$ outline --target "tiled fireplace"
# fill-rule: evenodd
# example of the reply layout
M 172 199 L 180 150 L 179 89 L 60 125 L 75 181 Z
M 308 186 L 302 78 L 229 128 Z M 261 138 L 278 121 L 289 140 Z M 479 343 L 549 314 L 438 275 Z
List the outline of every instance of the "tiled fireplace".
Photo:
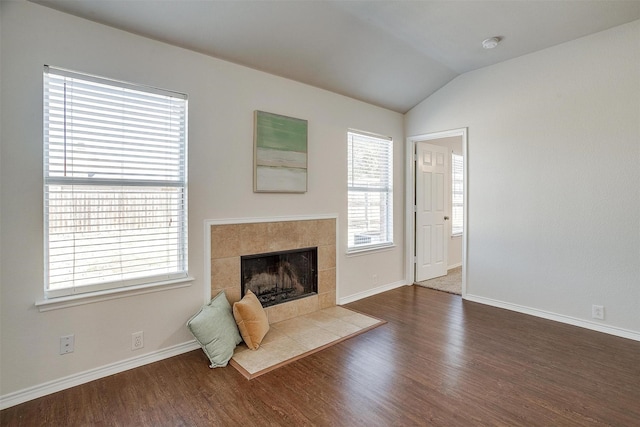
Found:
M 336 218 L 321 218 L 317 219 L 304 219 L 227 223 L 210 223 L 211 253 L 211 293 L 212 297 L 224 290 L 231 304 L 241 299 L 241 257 L 259 254 L 317 247 L 317 293 L 304 297 L 264 308 L 270 323 L 278 322 L 336 305 Z

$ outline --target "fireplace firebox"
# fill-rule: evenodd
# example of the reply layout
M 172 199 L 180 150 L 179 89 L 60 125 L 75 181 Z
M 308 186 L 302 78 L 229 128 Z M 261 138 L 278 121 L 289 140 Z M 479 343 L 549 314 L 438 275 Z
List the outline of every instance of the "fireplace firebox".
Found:
M 258 298 L 262 305 L 266 307 L 312 295 L 317 294 L 318 288 L 317 257 L 317 247 L 243 256 L 241 258 L 241 286 L 242 296 L 248 290 L 252 291 Z

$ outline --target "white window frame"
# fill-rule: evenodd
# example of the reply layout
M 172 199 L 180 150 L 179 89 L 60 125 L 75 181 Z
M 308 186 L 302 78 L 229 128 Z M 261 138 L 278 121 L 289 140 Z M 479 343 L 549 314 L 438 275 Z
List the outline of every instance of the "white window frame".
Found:
M 188 276 L 187 237 L 187 98 L 185 94 L 78 73 L 67 70 L 45 66 L 44 75 L 44 144 L 44 264 L 45 300 L 53 301 L 78 297 L 93 298 L 121 291 L 138 294 L 164 286 L 190 281 Z M 143 210 L 130 206 L 128 211 L 114 209 L 105 214 L 109 220 L 94 220 L 94 226 L 88 227 L 95 242 L 102 244 L 107 221 L 114 233 L 123 237 L 113 238 L 121 242 L 127 239 L 126 232 L 135 227 L 143 229 L 142 218 L 163 211 L 161 218 L 146 221 L 162 224 L 148 228 L 144 233 L 138 233 L 126 243 L 116 243 L 118 254 L 108 258 L 99 253 L 102 248 L 81 252 L 77 250 L 80 239 L 87 236 L 80 233 L 77 218 L 89 213 L 95 217 L 111 208 L 122 207 L 122 203 L 141 202 L 147 200 Z M 129 120 L 137 114 L 139 124 L 130 126 L 134 132 L 140 132 L 148 126 L 158 139 L 169 141 L 171 154 L 159 154 L 153 138 L 132 143 L 106 134 L 113 131 L 115 121 L 123 129 L 129 126 Z M 63 263 L 52 258 L 56 255 L 54 232 L 61 217 L 65 223 L 64 241 L 73 243 L 65 258 L 66 278 L 55 283 L 51 272 Z M 164 114 L 145 109 L 142 113 L 115 113 L 106 99 L 110 95 L 115 102 L 121 102 L 120 110 L 125 111 L 129 107 L 124 98 L 154 98 L 154 102 L 163 103 Z M 150 242 L 151 228 L 160 235 L 159 255 L 153 255 L 150 261 L 138 261 L 141 271 L 127 270 L 125 261 L 131 261 L 136 257 L 126 253 L 134 245 L 143 251 Z M 68 91 L 74 84 L 89 86 L 100 93 L 96 106 L 82 112 L 80 107 L 74 108 Z M 95 264 L 107 258 L 117 265 L 119 273 L 109 280 L 103 273 L 88 273 L 78 266 L 81 254 L 88 255 Z M 85 136 L 82 142 L 72 126 L 83 120 L 96 136 Z M 89 199 L 86 195 L 94 195 L 100 202 L 100 208 L 78 209 L 78 204 Z M 163 209 L 149 209 L 148 199 L 154 193 L 158 203 L 167 203 Z M 101 171 L 94 175 L 78 170 L 89 164 Z M 109 202 L 103 194 L 114 195 L 118 191 L 121 203 Z M 112 212 L 118 212 L 120 223 L 114 226 Z M 140 245 L 131 242 L 141 236 L 147 242 Z M 121 159 L 111 163 L 107 159 L 115 151 L 121 153 L 110 157 Z M 54 87 L 62 81 L 63 95 Z M 73 209 L 74 217 L 64 213 L 64 209 Z M 63 202 L 56 193 L 70 196 Z M 139 119 L 146 115 L 154 115 L 154 119 Z M 154 120 L 161 125 L 150 124 L 144 120 Z M 138 257 L 146 256 L 154 251 L 150 249 Z M 136 149 L 145 143 L 150 149 Z M 90 119 L 80 117 L 88 112 Z M 84 274 L 91 278 L 84 280 L 80 277 Z M 48 304 L 41 301 L 35 305 Z M 132 226 L 131 221 L 140 221 Z M 142 162 L 153 162 L 152 166 Z
M 347 253 L 354 253 L 391 247 L 394 245 L 393 238 L 393 142 L 392 138 L 361 131 L 349 129 L 347 133 L 348 159 L 348 197 L 347 215 L 348 219 L 347 246 Z M 358 167 L 356 159 L 367 147 L 377 143 L 373 152 L 374 156 L 369 160 L 373 162 L 371 170 L 379 172 L 367 177 L 362 175 L 358 178 Z M 379 197 L 380 203 L 374 202 L 371 206 L 365 201 L 364 212 L 358 212 L 361 206 L 355 206 L 355 199 L 358 195 L 369 196 L 375 200 Z M 373 218 L 369 220 L 369 211 L 368 206 L 377 207 L 378 212 L 373 211 Z M 364 173 L 364 168 L 359 171 Z
M 464 156 L 452 153 L 451 160 L 451 236 L 461 236 L 464 231 Z

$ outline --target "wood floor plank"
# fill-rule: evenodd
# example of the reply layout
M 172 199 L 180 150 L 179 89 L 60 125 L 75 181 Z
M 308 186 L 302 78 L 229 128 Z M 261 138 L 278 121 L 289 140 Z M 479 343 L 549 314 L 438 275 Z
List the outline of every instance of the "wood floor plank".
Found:
M 209 370 L 206 356 L 198 350 L 115 375 L 0 411 L 0 425 L 5 426 L 259 426 L 407 426 L 414 425 L 447 426 L 491 425 L 504 426 L 584 426 L 593 425 L 640 426 L 640 343 L 572 326 L 466 301 L 457 296 L 416 286 L 396 289 L 349 304 L 349 308 L 386 320 L 387 324 L 248 381 L 232 367 Z

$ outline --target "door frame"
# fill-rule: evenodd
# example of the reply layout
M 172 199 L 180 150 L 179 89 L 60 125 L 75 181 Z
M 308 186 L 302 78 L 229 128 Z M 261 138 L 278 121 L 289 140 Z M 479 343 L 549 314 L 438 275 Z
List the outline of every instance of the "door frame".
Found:
M 463 221 L 464 227 L 462 247 L 462 298 L 466 297 L 468 249 L 468 237 L 469 233 L 468 222 L 469 203 L 468 166 L 468 127 L 407 137 L 405 150 L 406 160 L 405 191 L 405 276 L 407 280 L 407 285 L 412 285 L 415 280 L 415 269 L 414 265 L 416 236 L 415 229 L 415 185 L 416 171 L 415 156 L 417 143 L 449 137 L 461 136 L 462 140 L 463 162 L 463 189 L 464 205 L 463 209 L 464 215 Z

